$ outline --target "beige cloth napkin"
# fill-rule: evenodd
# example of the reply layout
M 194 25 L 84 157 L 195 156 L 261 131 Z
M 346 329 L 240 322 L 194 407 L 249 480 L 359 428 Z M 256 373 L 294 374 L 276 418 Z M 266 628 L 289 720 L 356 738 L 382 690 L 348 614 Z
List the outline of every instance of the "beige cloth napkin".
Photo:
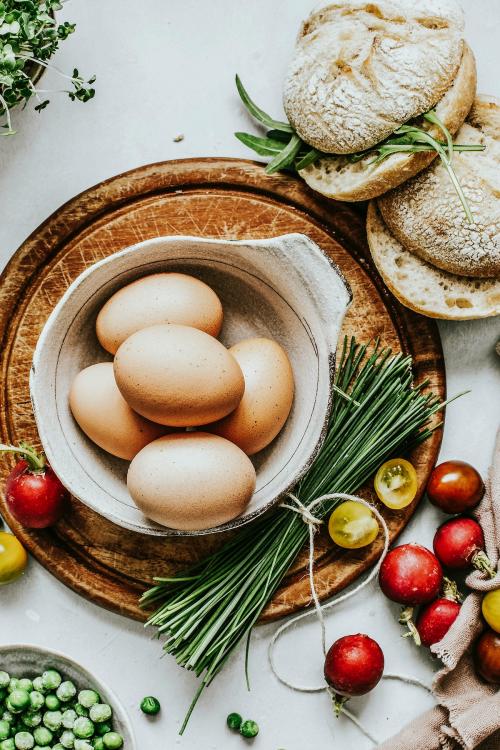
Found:
M 484 628 L 481 616 L 482 593 L 500 587 L 500 573 L 492 580 L 477 570 L 468 575 L 466 582 L 472 593 L 466 599 L 456 620 L 444 638 L 430 650 L 443 662 L 443 668 L 437 673 L 433 685 L 433 692 L 438 705 L 411 723 L 396 736 L 379 746 L 379 750 L 500 750 L 500 692 L 493 686 L 485 683 L 476 676 L 471 657 L 471 647 Z M 474 514 L 484 531 L 487 555 L 496 567 L 500 556 L 500 434 L 499 430 L 485 496 Z

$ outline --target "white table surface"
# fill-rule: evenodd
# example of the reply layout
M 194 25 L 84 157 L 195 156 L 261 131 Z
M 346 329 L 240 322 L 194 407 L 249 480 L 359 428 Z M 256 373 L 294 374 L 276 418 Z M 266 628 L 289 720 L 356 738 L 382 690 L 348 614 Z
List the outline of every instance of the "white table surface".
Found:
M 65 43 L 57 56 L 56 65 L 69 72 L 75 64 L 85 74 L 98 73 L 96 98 L 85 106 L 55 95 L 49 108 L 39 115 L 31 109 L 13 112 L 18 135 L 0 142 L 0 262 L 2 267 L 30 232 L 65 201 L 103 179 L 136 166 L 174 158 L 215 155 L 250 157 L 249 153 L 233 136 L 234 131 L 251 127 L 232 85 L 237 71 L 259 104 L 277 115 L 280 111 L 280 87 L 298 24 L 311 8 L 311 0 L 211 0 L 150 0 L 146 3 L 129 0 L 74 0 L 65 5 L 63 17 L 77 22 L 77 33 Z M 363 750 L 372 746 L 347 719 L 335 720 L 326 694 L 304 695 L 291 692 L 274 679 L 266 662 L 266 650 L 274 625 L 256 629 L 251 654 L 252 692 L 245 691 L 242 654 L 238 653 L 202 699 L 183 738 L 176 735 L 197 683 L 192 675 L 177 668 L 170 658 L 160 659 L 160 645 L 138 624 L 104 611 L 71 592 L 32 560 L 23 580 L 0 591 L 0 643 L 30 642 L 64 651 L 111 684 L 131 713 L 140 750 L 180 747 L 186 750 L 244 748 L 244 740 L 225 729 L 225 715 L 232 710 L 258 721 L 262 730 L 252 747 L 268 750 L 306 750 L 323 747 Z M 469 388 L 472 392 L 449 409 L 441 457 L 467 459 L 485 474 L 489 463 L 499 412 L 500 359 L 493 352 L 500 333 L 499 319 L 490 321 L 441 325 L 450 394 Z M 367 632 L 382 644 L 388 671 L 401 671 L 429 681 L 436 666 L 426 654 L 400 638 L 396 605 L 390 606 L 375 586 L 328 617 L 328 641 L 350 632 Z M 351 701 L 351 707 L 379 739 L 388 737 L 433 702 L 422 690 L 386 681 L 368 697 Z M 467 0 L 467 36 L 478 58 L 480 91 L 500 96 L 498 42 L 500 31 L 500 4 L 487 0 Z M 280 647 L 279 656 L 289 675 L 306 682 L 321 679 L 322 660 L 318 626 L 313 620 L 297 629 Z M 424 503 L 402 538 L 429 544 L 440 515 Z M 155 721 L 148 721 L 137 709 L 141 698 L 148 694 L 158 695 L 164 710 Z M 43 78 L 44 87 L 61 87 L 59 78 L 51 72 Z M 172 139 L 182 133 L 186 138 L 177 144 Z

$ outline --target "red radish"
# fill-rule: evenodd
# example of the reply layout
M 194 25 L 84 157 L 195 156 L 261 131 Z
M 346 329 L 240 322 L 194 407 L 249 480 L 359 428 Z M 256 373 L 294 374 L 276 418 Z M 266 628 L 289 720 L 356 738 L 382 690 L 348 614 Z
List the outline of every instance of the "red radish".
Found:
M 381 679 L 384 668 L 384 655 L 378 643 L 368 636 L 363 634 L 356 634 L 342 637 L 333 644 L 326 655 L 324 670 L 325 679 L 339 697 L 335 700 L 335 708 L 338 715 L 347 699 L 354 696 L 364 695 L 373 689 Z
M 452 514 L 462 513 L 475 507 L 483 497 L 485 489 L 481 476 L 473 466 L 463 461 L 447 461 L 435 467 L 430 476 L 427 486 L 427 495 L 431 503 L 447 513 Z
M 481 527 L 475 520 L 465 517 L 451 519 L 440 526 L 435 535 L 433 544 L 435 553 L 442 564 L 451 569 L 464 569 L 471 565 L 493 577 L 497 574 L 484 549 L 484 537 Z
M 405 544 L 395 548 L 388 553 L 381 566 L 379 576 L 380 587 L 385 595 L 390 599 L 405 606 L 399 618 L 400 623 L 406 625 L 409 631 L 405 636 L 412 636 L 417 644 L 420 645 L 420 637 L 413 621 L 413 607 L 430 602 L 438 596 L 443 580 L 443 573 L 438 559 L 426 548 L 417 544 Z
M 9 475 L 6 482 L 6 500 L 10 511 L 19 523 L 28 528 L 45 528 L 53 525 L 60 519 L 64 512 L 70 495 L 47 463 L 43 454 L 39 454 L 29 446 L 22 443 L 20 447 L 0 445 L 0 452 L 12 452 L 25 456 L 15 466 Z
M 429 647 L 441 641 L 459 614 L 461 605 L 457 602 L 444 597 L 441 597 L 427 605 L 420 612 L 416 622 L 416 626 L 422 645 Z
M 496 685 L 500 685 L 500 635 L 489 629 L 479 638 L 476 644 L 474 658 L 476 671 L 478 675 L 488 682 Z

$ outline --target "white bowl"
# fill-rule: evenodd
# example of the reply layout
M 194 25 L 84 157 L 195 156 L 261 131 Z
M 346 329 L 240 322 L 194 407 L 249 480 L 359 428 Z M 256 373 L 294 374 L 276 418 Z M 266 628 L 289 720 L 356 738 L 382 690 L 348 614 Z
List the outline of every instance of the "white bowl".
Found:
M 114 693 L 94 675 L 89 672 L 82 666 L 69 657 L 58 652 L 27 644 L 0 645 L 0 670 L 6 670 L 11 676 L 32 678 L 46 670 L 53 668 L 60 672 L 64 678 L 73 681 L 78 689 L 94 688 L 100 695 L 113 709 L 113 724 L 114 730 L 120 733 L 124 740 L 123 750 L 135 750 L 136 746 L 134 734 L 130 721 L 125 710 Z
M 196 237 L 166 237 L 147 240 L 108 257 L 89 268 L 73 282 L 54 309 L 43 330 L 36 347 L 30 379 L 32 403 L 42 445 L 52 467 L 71 493 L 91 508 L 120 526 L 139 532 L 156 535 L 194 535 L 162 527 L 148 519 L 135 507 L 126 487 L 127 462 L 109 455 L 92 443 L 81 431 L 71 415 L 68 403 L 68 395 L 73 378 L 83 368 L 112 358 L 100 347 L 95 334 L 95 318 L 105 302 L 114 292 L 137 278 L 161 271 L 179 271 L 194 275 L 209 284 L 221 298 L 224 310 L 224 323 L 220 338 L 227 347 L 246 337 L 259 335 L 275 339 L 285 348 L 291 360 L 296 384 L 294 403 L 285 427 L 271 445 L 252 458 L 258 475 L 256 490 L 244 514 L 225 525 L 193 534 L 204 534 L 240 526 L 267 510 L 290 490 L 307 470 L 320 447 L 328 421 L 336 346 L 343 317 L 351 299 L 350 289 L 337 268 L 310 238 L 297 233 L 271 239 L 233 241 L 213 240 Z

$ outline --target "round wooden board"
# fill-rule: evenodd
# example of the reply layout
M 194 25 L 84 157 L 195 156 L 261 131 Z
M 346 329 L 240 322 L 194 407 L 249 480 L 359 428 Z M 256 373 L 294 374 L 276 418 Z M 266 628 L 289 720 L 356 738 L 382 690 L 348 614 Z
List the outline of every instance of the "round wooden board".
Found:
M 311 192 L 299 178 L 283 175 L 267 176 L 260 163 L 215 158 L 174 161 L 142 167 L 111 179 L 85 192 L 62 207 L 32 234 L 13 257 L 2 276 L 0 289 L 1 381 L 2 387 L 0 432 L 2 443 L 38 442 L 29 396 L 28 378 L 34 346 L 47 317 L 69 284 L 92 263 L 131 244 L 155 236 L 179 234 L 229 238 L 262 238 L 293 232 L 306 233 L 334 259 L 351 285 L 355 299 L 345 320 L 344 334 L 355 334 L 360 342 L 379 337 L 383 343 L 413 356 L 417 382 L 428 378 L 433 392 L 445 397 L 445 375 L 440 340 L 435 323 L 404 308 L 388 293 L 368 257 L 362 213 L 348 205 L 329 201 Z M 171 574 L 206 555 L 224 540 L 222 535 L 193 538 L 160 538 L 141 536 L 117 527 L 75 500 L 68 515 L 53 529 L 32 532 L 19 526 L 6 509 L 2 492 L 1 509 L 9 525 L 39 562 L 69 587 L 95 603 L 132 618 L 145 619 L 136 601 L 155 575 Z M 349 554 L 333 548 L 321 534 L 317 550 L 316 582 L 322 599 L 341 590 L 373 563 L 381 548 L 377 542 L 368 550 Z M 277 619 L 311 603 L 304 556 L 299 559 L 263 615 L 265 620 Z M 422 490 L 439 451 L 441 429 L 413 454 Z M 393 539 L 405 527 L 419 500 L 403 511 L 385 513 Z M 4 457 L 1 473 L 4 478 L 14 459 Z

